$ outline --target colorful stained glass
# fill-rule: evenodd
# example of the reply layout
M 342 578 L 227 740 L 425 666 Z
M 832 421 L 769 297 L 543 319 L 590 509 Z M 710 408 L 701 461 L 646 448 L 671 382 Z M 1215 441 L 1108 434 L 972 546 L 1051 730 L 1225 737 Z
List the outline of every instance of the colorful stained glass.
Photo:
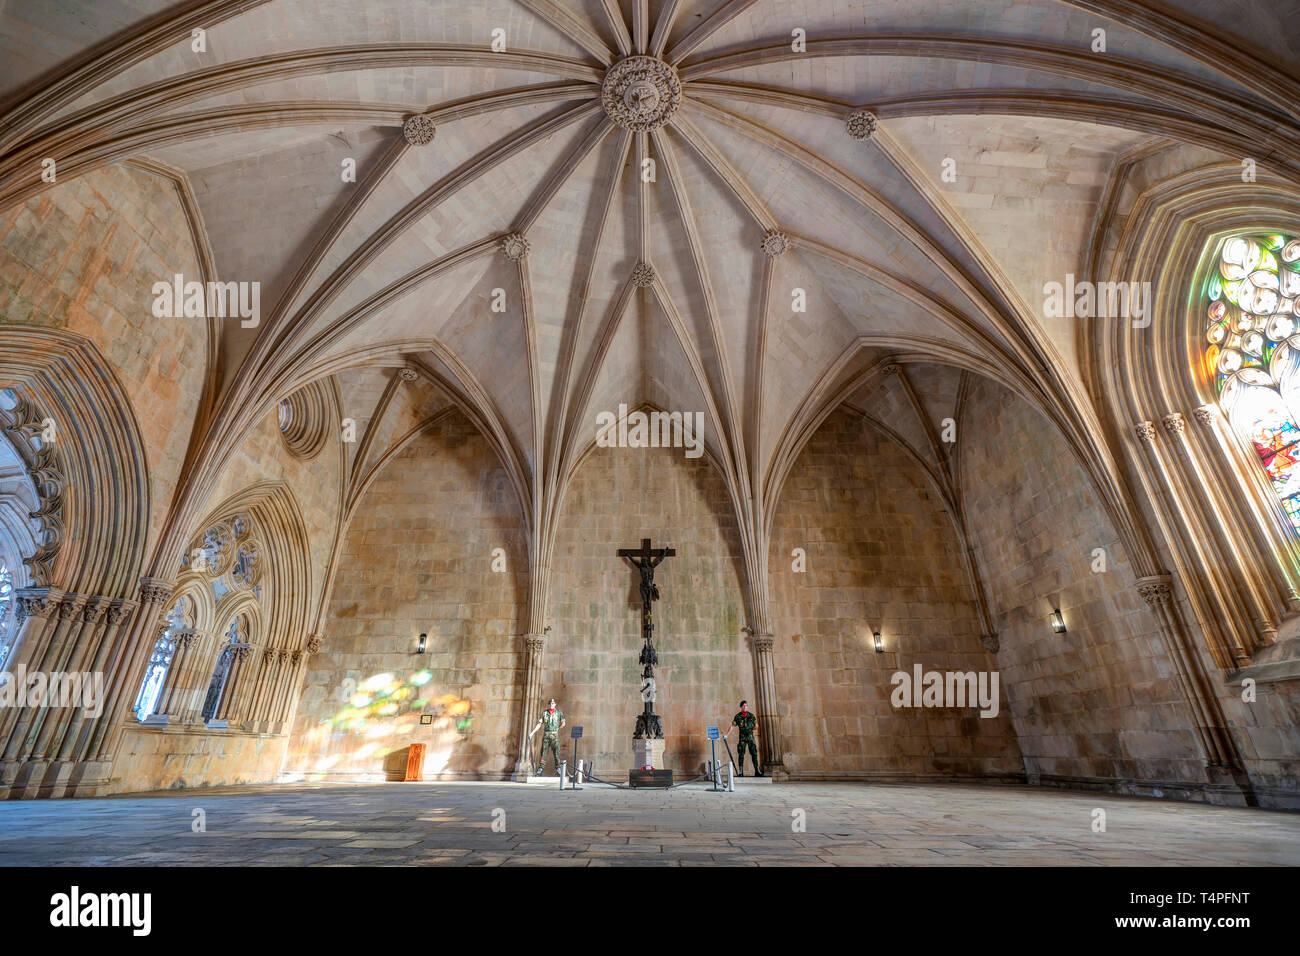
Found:
M 1292 349 L 1300 348 L 1297 319 L 1300 315 L 1300 238 L 1275 234 L 1233 236 L 1222 244 L 1216 266 L 1206 280 L 1204 369 L 1212 376 L 1222 406 L 1242 434 L 1253 445 L 1293 525 L 1300 531 L 1300 427 L 1296 424 L 1300 386 Z

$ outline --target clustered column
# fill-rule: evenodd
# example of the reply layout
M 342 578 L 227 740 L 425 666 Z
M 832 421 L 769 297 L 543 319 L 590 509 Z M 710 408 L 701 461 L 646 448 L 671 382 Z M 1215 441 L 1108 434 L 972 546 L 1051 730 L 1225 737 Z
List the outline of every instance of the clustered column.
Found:
M 528 736 L 530 720 L 541 711 L 542 677 L 542 661 L 546 638 L 541 633 L 531 632 L 524 635 L 526 653 L 524 687 L 525 691 L 522 704 L 521 727 L 518 757 L 514 773 L 514 779 L 523 780 L 532 774 L 534 770 Z
M 785 776 L 786 772 L 783 764 L 776 696 L 773 654 L 774 638 L 770 632 L 753 633 L 752 642 L 754 652 L 757 694 L 756 713 L 758 717 L 760 754 L 764 773 L 771 777 Z

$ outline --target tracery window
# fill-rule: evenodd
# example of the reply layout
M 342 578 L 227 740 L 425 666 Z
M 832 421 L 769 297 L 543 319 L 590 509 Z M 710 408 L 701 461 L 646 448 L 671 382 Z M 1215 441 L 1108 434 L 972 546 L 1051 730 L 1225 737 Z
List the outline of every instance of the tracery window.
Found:
M 1300 530 L 1300 256 L 1300 237 L 1277 235 L 1236 235 L 1223 242 L 1205 285 L 1207 349 L 1205 355 L 1206 370 L 1214 380 L 1219 403 L 1235 430 L 1252 444 L 1260 458 L 1270 482 L 1293 526 Z
M 184 598 L 178 600 L 167 616 L 166 623 L 154 647 L 134 708 L 137 719 L 143 721 L 154 713 L 159 697 L 175 655 L 176 645 L 176 631 L 184 626 Z
M 226 640 L 219 654 L 209 685 L 202 710 L 202 718 L 206 721 L 217 719 L 222 713 L 227 702 L 227 688 L 231 670 L 237 651 L 242 647 L 246 647 L 248 640 L 248 621 L 241 615 L 234 620 L 226 633 Z

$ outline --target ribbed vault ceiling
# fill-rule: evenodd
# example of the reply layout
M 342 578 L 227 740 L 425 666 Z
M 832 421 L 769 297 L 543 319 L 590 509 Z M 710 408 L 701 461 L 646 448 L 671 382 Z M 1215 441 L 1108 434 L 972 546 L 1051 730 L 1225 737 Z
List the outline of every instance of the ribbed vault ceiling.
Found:
M 592 443 L 595 413 L 625 403 L 707 412 L 707 442 L 741 500 L 759 495 L 784 438 L 870 364 L 896 357 L 997 372 L 1043 405 L 1082 405 L 1076 328 L 1041 318 L 1041 284 L 1082 271 L 1099 198 L 1118 157 L 1160 139 L 1189 143 L 1233 160 L 1249 154 L 1289 175 L 1300 169 L 1296 27 L 1259 31 L 1257 16 L 1236 36 L 1200 19 L 1206 4 L 1151 6 L 1098 1 L 780 3 L 775 0 L 366 0 L 229 0 L 182 4 L 109 0 L 5 15 L 0 203 L 24 201 L 44 186 L 15 172 L 57 154 L 61 178 L 131 157 L 147 157 L 187 174 L 221 278 L 263 283 L 263 322 L 258 330 L 222 329 L 224 412 L 214 418 L 208 448 L 229 444 L 245 420 L 313 369 L 410 362 L 447 383 L 491 423 L 536 496 Z M 612 64 L 644 53 L 675 69 L 682 99 L 664 125 L 630 130 L 602 106 L 601 85 Z M 344 407 L 364 421 L 380 386 L 340 376 Z M 427 146 L 408 143 L 402 123 L 426 115 L 437 131 Z M 852 138 L 846 120 L 861 109 L 880 121 L 870 139 Z M 529 242 L 524 258 L 507 257 L 501 240 L 517 233 Z M 767 255 L 761 243 L 772 232 L 789 240 L 785 254 Z M 192 52 L 187 37 L 193 26 L 207 29 L 207 52 Z M 1094 28 L 1107 30 L 1107 53 L 1090 51 Z M 343 160 L 356 160 L 357 182 L 340 180 Z M 807 51 L 790 50 L 794 29 L 806 31 Z M 494 289 L 505 289 L 506 312 L 491 311 Z M 956 161 L 956 182 L 941 181 L 944 159 Z M 633 280 L 639 263 L 654 269 L 647 286 Z M 806 295 L 807 312 L 791 311 L 793 289 Z M 504 30 L 505 52 L 491 50 L 494 29 Z

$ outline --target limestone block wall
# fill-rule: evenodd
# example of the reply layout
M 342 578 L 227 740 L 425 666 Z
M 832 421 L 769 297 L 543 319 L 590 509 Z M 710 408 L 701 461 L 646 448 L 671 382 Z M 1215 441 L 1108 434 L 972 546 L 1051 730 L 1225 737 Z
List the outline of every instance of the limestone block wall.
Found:
M 706 459 L 686 459 L 681 449 L 595 448 L 579 467 L 564 501 L 552 565 L 549 612 L 552 629 L 547 637 L 542 684 L 543 699 L 554 695 L 570 723 L 584 726 L 582 754 L 594 759 L 597 775 L 616 780 L 632 767 L 632 734 L 641 708 L 639 651 L 641 647 L 639 575 L 614 553 L 621 547 L 639 547 L 642 537 L 674 547 L 678 555 L 665 561 L 655 575 L 663 598 L 654 606 L 660 694 L 655 710 L 663 716 L 666 765 L 682 773 L 699 774 L 710 753 L 704 727 L 729 721 L 742 697 L 755 706 L 753 662 L 741 626 L 746 623 L 742 593 L 743 558 L 734 509 L 722 480 Z
M 110 166 L 58 185 L 0 216 L 0 323 L 64 329 L 93 341 L 115 372 L 130 399 L 144 445 L 150 474 L 150 548 L 173 494 L 205 382 L 208 331 L 206 318 L 154 318 L 152 286 L 177 274 L 199 279 L 198 262 L 184 211 L 172 182 L 131 165 Z
M 903 449 L 845 409 L 831 415 L 802 451 L 787 480 L 775 515 L 769 567 L 774 638 L 774 661 L 786 768 L 794 777 L 924 777 L 932 775 L 1016 778 L 1023 769 L 1003 690 L 996 717 L 981 718 L 977 708 L 896 708 L 891 705 L 892 675 L 920 663 L 925 671 L 991 672 L 997 661 L 980 644 L 978 619 L 953 525 L 931 483 Z M 796 547 L 806 554 L 806 571 L 794 570 Z M 871 635 L 879 628 L 886 652 L 875 653 Z
M 1053 427 L 1021 399 L 997 385 L 982 379 L 972 388 L 960 419 L 958 444 L 970 532 L 978 552 L 1001 645 L 998 659 L 1030 781 L 1113 785 L 1145 791 L 1206 780 L 1191 721 L 1153 616 L 1135 589 L 1135 577 L 1112 526 L 1084 474 Z M 1053 634 L 1048 615 L 1060 607 L 1068 633 Z M 1096 548 L 1105 549 L 1106 571 L 1093 573 Z
M 283 735 L 249 734 L 232 731 L 211 730 L 195 733 L 181 730 L 138 727 L 126 732 L 115 762 L 115 773 L 110 792 L 139 792 L 262 783 L 273 781 L 283 762 L 288 738 Z
M 520 620 L 525 608 L 527 573 L 524 528 L 516 494 L 492 448 L 459 412 L 450 412 L 391 459 L 361 500 L 346 533 L 339 569 L 323 630 L 324 648 L 310 659 L 285 761 L 288 774 L 378 779 L 403 771 L 409 744 L 427 744 L 425 775 L 501 778 L 513 770 L 524 657 Z M 501 548 L 506 570 L 492 571 L 493 549 Z M 428 653 L 416 654 L 419 633 L 428 633 Z M 421 712 L 434 718 L 428 725 L 418 722 Z

